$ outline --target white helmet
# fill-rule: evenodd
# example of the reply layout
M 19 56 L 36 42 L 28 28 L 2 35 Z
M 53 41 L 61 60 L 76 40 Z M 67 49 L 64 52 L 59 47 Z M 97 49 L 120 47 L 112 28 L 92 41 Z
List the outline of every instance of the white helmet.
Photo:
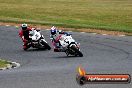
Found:
M 60 33 L 64 32 L 62 30 L 58 30 L 59 34 Z
M 22 30 L 26 30 L 27 28 L 27 23 L 26 25 L 25 23 L 21 25 L 22 29 Z
M 55 26 L 53 26 L 50 31 L 51 31 L 51 34 L 54 35 L 57 33 L 57 30 Z

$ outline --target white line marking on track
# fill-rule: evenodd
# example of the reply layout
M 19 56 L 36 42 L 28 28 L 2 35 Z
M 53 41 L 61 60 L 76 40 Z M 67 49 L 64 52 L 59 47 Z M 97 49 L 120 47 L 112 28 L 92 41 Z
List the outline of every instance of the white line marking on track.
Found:
M 20 64 L 16 62 L 12 62 L 13 65 L 14 63 L 15 67 L 13 68 L 17 68 L 20 67 Z
M 84 33 L 86 32 L 82 32 L 80 33 Z
M 90 33 L 96 35 L 98 33 Z
M 125 35 L 118 35 L 121 37 L 127 36 Z
M 47 29 L 45 30 L 49 30 L 51 29 Z
M 4 68 L 0 68 L 0 70 L 6 70 L 7 68 L 5 66 Z
M 101 34 L 104 35 L 108 35 L 106 34 Z
M 7 64 L 7 69 L 11 69 L 12 67 L 12 65 L 11 64 Z
M 7 27 L 11 25 L 6 25 Z

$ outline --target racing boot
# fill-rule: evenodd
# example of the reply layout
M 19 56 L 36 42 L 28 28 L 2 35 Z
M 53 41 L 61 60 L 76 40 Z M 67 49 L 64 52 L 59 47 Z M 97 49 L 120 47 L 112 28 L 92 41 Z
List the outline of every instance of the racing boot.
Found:
M 57 48 L 54 48 L 54 52 L 59 52 L 61 51 Z
M 30 46 L 27 41 L 25 43 L 24 41 L 23 48 L 24 50 L 28 50 L 26 49 L 30 48 Z

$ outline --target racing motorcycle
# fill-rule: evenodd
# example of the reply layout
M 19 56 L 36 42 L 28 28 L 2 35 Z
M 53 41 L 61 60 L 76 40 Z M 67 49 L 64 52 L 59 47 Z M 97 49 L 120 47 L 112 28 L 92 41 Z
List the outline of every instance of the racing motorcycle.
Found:
M 40 30 L 35 30 L 35 29 L 31 31 L 29 31 L 29 36 L 30 42 L 29 40 L 28 46 L 32 47 L 33 48 L 43 49 L 47 49 L 50 50 L 51 48 L 46 41 L 44 37 L 40 32 Z
M 70 33 L 69 35 L 61 35 L 60 40 L 59 41 L 62 48 L 61 52 L 65 52 L 67 56 L 71 55 L 83 57 L 83 55 L 81 51 L 80 50 L 80 46 L 79 48 L 80 44 L 75 41 L 72 37 Z

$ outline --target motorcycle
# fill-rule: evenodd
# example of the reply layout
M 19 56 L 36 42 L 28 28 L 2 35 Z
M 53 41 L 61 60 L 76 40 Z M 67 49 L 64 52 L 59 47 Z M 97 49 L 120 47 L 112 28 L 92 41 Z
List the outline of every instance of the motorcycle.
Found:
M 83 57 L 83 55 L 81 51 L 80 50 L 80 44 L 75 41 L 72 37 L 71 34 L 69 35 L 61 35 L 59 42 L 62 48 L 63 49 L 59 51 L 61 52 L 65 52 L 67 56 L 71 55 Z
M 29 36 L 30 42 L 29 40 L 28 46 L 31 47 L 41 49 L 46 49 L 50 50 L 51 48 L 48 44 L 43 35 L 41 33 L 40 35 L 40 30 L 31 30 L 33 31 L 29 31 Z

